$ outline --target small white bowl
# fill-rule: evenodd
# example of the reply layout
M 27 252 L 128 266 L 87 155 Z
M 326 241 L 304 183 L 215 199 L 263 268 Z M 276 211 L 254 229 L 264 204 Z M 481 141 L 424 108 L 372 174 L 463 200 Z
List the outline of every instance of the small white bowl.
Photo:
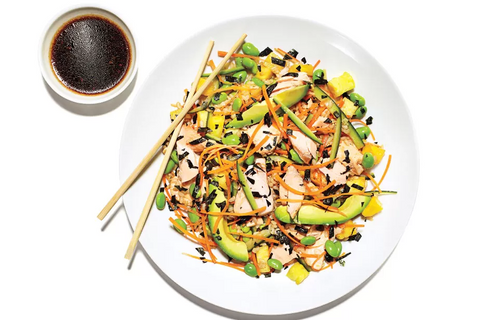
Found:
M 57 94 L 66 99 L 73 102 L 83 104 L 96 104 L 105 102 L 114 98 L 124 91 L 134 78 L 137 71 L 137 52 L 133 35 L 131 31 L 125 23 L 118 16 L 107 10 L 100 7 L 92 6 L 84 6 L 70 9 L 59 15 L 50 23 L 43 33 L 40 43 L 40 49 L 39 62 L 42 74 L 47 83 Z M 124 33 L 130 45 L 130 65 L 124 77 L 119 84 L 107 91 L 100 94 L 96 94 L 88 95 L 79 93 L 70 89 L 63 85 L 54 72 L 51 62 L 50 54 L 51 46 L 54 37 L 60 28 L 67 22 L 75 18 L 84 15 L 97 15 L 108 19 L 117 24 Z

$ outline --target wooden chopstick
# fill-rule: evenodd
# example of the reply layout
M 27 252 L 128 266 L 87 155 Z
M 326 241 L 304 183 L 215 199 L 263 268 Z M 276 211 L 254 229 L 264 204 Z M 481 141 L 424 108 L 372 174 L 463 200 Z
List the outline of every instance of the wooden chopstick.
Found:
M 111 209 L 116 203 L 120 197 L 124 194 L 137 178 L 158 151 L 161 146 L 183 119 L 197 99 L 199 98 L 205 89 L 209 86 L 211 81 L 216 77 L 234 52 L 240 47 L 247 35 L 243 34 L 228 52 L 213 72 L 209 76 L 201 87 L 196 92 L 192 99 L 186 103 L 182 111 L 174 120 L 168 128 L 158 140 L 126 180 L 109 201 L 99 214 L 98 217 L 100 220 L 104 219 Z

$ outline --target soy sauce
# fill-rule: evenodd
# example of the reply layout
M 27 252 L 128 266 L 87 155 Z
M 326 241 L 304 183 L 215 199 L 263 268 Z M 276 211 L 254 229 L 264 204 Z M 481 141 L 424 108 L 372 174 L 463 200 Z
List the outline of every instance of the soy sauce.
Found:
M 97 95 L 110 90 L 121 82 L 127 73 L 130 65 L 131 58 L 130 45 L 126 36 L 119 26 L 113 22 L 103 17 L 95 15 L 84 15 L 69 21 L 59 29 L 52 42 L 51 49 L 51 62 L 54 72 L 60 81 L 69 89 L 85 95 Z

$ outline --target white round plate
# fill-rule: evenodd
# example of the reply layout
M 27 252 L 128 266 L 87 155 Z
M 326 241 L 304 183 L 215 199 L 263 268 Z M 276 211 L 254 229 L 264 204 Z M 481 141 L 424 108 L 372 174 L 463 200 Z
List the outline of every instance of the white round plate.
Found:
M 419 163 L 415 137 L 409 111 L 399 91 L 389 76 L 371 55 L 347 37 L 325 26 L 308 21 L 288 17 L 268 16 L 257 16 L 225 22 L 202 31 L 186 41 L 170 52 L 151 74 L 138 93 L 130 110 L 123 133 L 120 155 L 120 180 L 124 181 L 158 138 L 169 125 L 170 104 L 181 101 L 184 95 L 183 90 L 190 87 L 209 40 L 216 41 L 212 56 L 216 64 L 221 60 L 217 56 L 217 50 L 227 51 L 244 32 L 248 34 L 247 41 L 252 42 L 261 50 L 267 46 L 286 50 L 295 49 L 311 63 L 321 60 L 320 68 L 326 69 L 330 78 L 348 71 L 356 81 L 356 91 L 366 98 L 369 116 L 373 116 L 374 121 L 371 127 L 377 139 L 386 149 L 386 157 L 374 172 L 377 178 L 381 177 L 389 153 L 393 156 L 392 164 L 383 184 L 383 189 L 399 191 L 397 195 L 389 195 L 380 197 L 385 209 L 371 221 L 367 221 L 360 242 L 346 243 L 344 251 L 353 253 L 345 261 L 345 268 L 336 263 L 333 269 L 311 274 L 300 286 L 286 278 L 286 270 L 269 278 L 255 279 L 231 268 L 198 261 L 181 254 L 184 252 L 197 255 L 194 244 L 173 230 L 168 219 L 172 215 L 168 210 L 158 211 L 154 206 L 141 237 L 141 244 L 158 267 L 175 283 L 197 297 L 219 307 L 239 312 L 262 315 L 290 314 L 317 308 L 342 297 L 358 287 L 379 269 L 395 248 L 409 220 L 417 193 Z M 160 163 L 159 156 L 124 196 L 125 207 L 131 224 L 135 227 Z

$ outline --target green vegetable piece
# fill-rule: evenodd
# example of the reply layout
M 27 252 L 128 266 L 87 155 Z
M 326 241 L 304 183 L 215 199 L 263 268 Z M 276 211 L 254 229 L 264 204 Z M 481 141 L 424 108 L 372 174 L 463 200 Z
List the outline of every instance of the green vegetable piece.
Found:
M 304 163 L 298 154 L 294 149 L 290 149 L 289 152 L 290 158 L 295 162 L 299 164 L 304 164 Z
M 245 79 L 246 81 L 247 76 L 247 72 L 245 71 L 240 71 L 238 72 L 233 74 L 233 77 L 235 77 L 239 83 L 244 83 Z
M 361 119 L 365 116 L 367 111 L 367 107 L 365 106 L 361 106 L 356 109 L 354 116 L 354 118 Z
M 242 105 L 242 100 L 238 97 L 233 100 L 232 109 L 233 111 L 238 112 L 240 109 Z
M 256 86 L 260 87 L 260 88 L 266 84 L 260 79 L 256 77 L 253 77 L 252 80 Z
M 252 154 L 251 156 L 246 159 L 245 159 L 244 163 L 245 161 L 245 164 L 249 165 L 253 164 L 255 160 L 255 156 Z
M 160 192 L 156 197 L 156 206 L 158 210 L 163 210 L 165 208 L 166 204 L 166 197 L 164 193 L 165 192 Z
M 327 240 L 325 244 L 325 249 L 329 255 L 335 258 L 339 257 L 342 251 L 342 243 L 339 241 L 333 242 L 335 241 Z
M 244 268 L 245 273 L 249 276 L 252 277 L 256 277 L 258 275 L 257 270 L 254 264 L 252 263 L 247 263 Z
M 247 180 L 243 172 L 239 163 L 238 161 L 236 164 L 238 177 L 239 181 L 242 186 L 244 193 L 252 208 L 252 210 L 257 210 L 258 206 L 250 188 Z
M 315 244 L 316 240 L 317 239 L 313 236 L 307 236 L 303 238 L 302 238 L 300 242 L 302 243 L 300 244 L 307 245 L 311 245 Z
M 270 155 L 272 156 L 268 156 L 266 159 L 267 162 L 272 162 L 270 163 L 276 162 L 277 164 L 275 165 L 281 165 L 282 161 L 283 162 L 286 164 L 289 164 L 294 162 L 290 159 L 286 157 L 282 156 L 274 155 Z
M 177 150 L 173 150 L 171 154 L 171 157 L 170 158 L 177 164 L 179 163 Z
M 358 134 L 361 138 L 366 140 L 370 135 L 371 131 L 369 127 L 365 126 L 364 126 L 356 129 L 356 130 Z
M 195 212 L 194 210 L 190 210 L 188 213 L 188 217 L 189 219 L 192 223 L 196 223 L 200 218 Z
M 246 226 L 243 226 L 241 229 L 243 233 L 248 233 L 250 231 L 250 227 Z
M 241 57 L 236 57 L 235 60 L 236 67 L 240 67 L 244 68 L 242 62 L 243 62 L 243 58 Z
M 363 156 L 362 162 L 362 166 L 367 169 L 369 169 L 373 167 L 375 162 L 374 156 L 369 152 L 366 152 Z
M 308 115 L 305 120 L 304 122 L 307 126 L 309 124 L 313 117 L 313 114 L 308 114 Z
M 224 136 L 222 139 L 222 143 L 225 145 L 239 145 L 240 143 L 240 138 L 235 134 L 229 134 L 231 135 Z
M 216 105 L 222 103 L 222 102 L 227 100 L 228 97 L 226 92 L 220 92 L 220 93 L 213 95 L 211 101 L 213 102 L 211 103 Z
M 277 95 L 273 98 L 276 104 L 281 105 L 281 109 L 287 114 L 290 120 L 308 137 L 317 143 L 322 145 L 322 140 L 315 136 L 315 135 L 288 107 L 295 104 L 303 98 L 307 93 L 309 89 L 309 85 L 300 86 L 287 90 Z
M 349 95 L 349 99 L 356 104 L 361 107 L 365 105 L 365 100 L 362 96 L 357 93 L 352 93 L 350 94 Z
M 337 118 L 337 114 L 343 119 L 348 119 L 338 106 L 333 98 L 332 98 L 324 91 L 318 86 L 314 86 L 314 93 L 316 98 L 320 100 L 328 99 L 332 102 L 328 106 L 330 112 Z M 358 134 L 356 130 L 352 125 L 350 121 L 347 121 L 348 127 L 348 134 L 351 138 L 358 149 L 360 149 L 364 146 L 364 142 Z
M 266 102 L 261 103 L 257 103 L 253 104 L 251 108 L 244 111 L 241 115 L 240 120 L 236 118 L 229 122 L 226 126 L 226 128 L 240 128 L 251 125 L 256 124 L 264 118 L 265 114 L 269 112 Z
M 246 58 L 243 58 L 243 65 L 246 69 L 251 71 L 254 74 L 256 74 L 258 71 L 257 63 L 252 59 L 248 58 L 244 57 Z
M 192 183 L 189 188 L 189 191 L 190 195 L 197 199 L 197 198 L 201 197 L 201 191 L 198 187 L 198 190 L 196 194 L 193 194 L 196 187 L 196 183 Z
M 172 172 L 176 165 L 176 163 L 171 159 L 169 159 L 165 172 L 165 174 L 170 174 L 168 173 Z
M 313 82 L 315 82 L 317 80 L 324 79 L 326 75 L 326 74 L 325 70 L 321 69 L 318 69 L 313 72 Z
M 275 211 L 276 218 L 285 223 L 313 224 L 320 225 L 333 225 L 336 223 L 344 223 L 360 214 L 371 200 L 371 196 L 358 195 L 354 195 L 347 198 L 339 209 L 340 212 L 330 211 L 310 205 L 302 205 L 297 214 L 296 221 L 293 221 L 287 211 L 287 206 L 279 206 Z
M 335 199 L 331 205 L 331 206 L 339 208 L 341 205 L 341 201 L 339 199 Z
M 272 268 L 279 271 L 280 270 L 283 268 L 283 264 L 279 260 L 275 259 L 268 259 L 267 264 Z
M 283 150 L 287 150 L 286 146 L 287 145 L 283 142 L 280 143 L 280 148 Z
M 237 183 L 236 181 L 232 181 L 231 184 L 231 197 L 232 197 L 236 196 L 238 188 Z
M 187 228 L 187 226 L 185 222 L 181 219 L 175 219 L 175 221 L 182 229 L 186 230 Z M 178 232 L 182 234 L 183 232 L 179 229 L 178 228 L 178 227 L 174 225 L 174 229 Z
M 244 54 L 254 56 L 259 56 L 260 51 L 255 47 L 256 46 L 251 43 L 247 42 L 242 45 L 242 49 L 244 53 Z
M 335 129 L 335 132 L 333 137 L 331 150 L 330 157 L 331 160 L 336 158 L 338 152 L 342 130 L 342 118 L 341 116 L 337 118 Z

